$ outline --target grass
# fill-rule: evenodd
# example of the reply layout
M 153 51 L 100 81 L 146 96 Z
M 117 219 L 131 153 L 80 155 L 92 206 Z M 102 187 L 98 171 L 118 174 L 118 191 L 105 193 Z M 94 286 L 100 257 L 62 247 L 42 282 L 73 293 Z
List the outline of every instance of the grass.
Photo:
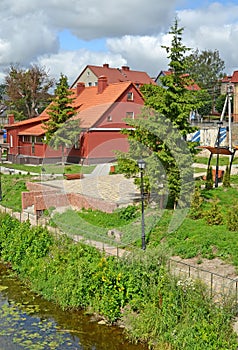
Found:
M 154 210 L 148 210 L 145 216 L 145 222 L 147 245 L 164 247 L 164 249 L 169 251 L 171 255 L 178 255 L 184 258 L 190 258 L 194 257 L 211 259 L 217 257 L 221 258 L 237 267 L 238 267 L 238 222 L 236 232 L 230 232 L 227 227 L 226 223 L 228 212 L 238 200 L 238 192 L 237 188 L 223 188 L 222 186 L 211 190 L 203 190 L 202 195 L 204 199 L 203 208 L 204 215 L 211 210 L 212 201 L 218 198 L 219 202 L 219 210 L 223 217 L 223 225 L 208 225 L 205 218 L 194 220 L 187 216 L 179 227 L 173 233 L 168 233 L 168 228 L 174 211 L 166 209 L 162 212 Z M 117 213 L 108 214 L 93 210 L 78 212 L 70 210 L 63 214 L 58 214 L 53 217 L 53 221 L 65 232 L 71 234 L 80 234 L 86 238 L 111 244 L 115 244 L 115 242 L 107 236 L 108 229 L 116 228 L 123 233 L 121 242 L 121 246 L 133 245 L 140 246 L 141 242 L 141 220 L 140 215 L 134 219 L 129 221 L 125 221 L 119 218 Z M 238 176 L 233 176 L 231 181 L 238 182 Z
M 181 226 L 175 231 L 171 233 L 167 233 L 167 228 L 171 219 L 172 212 L 168 210 L 150 236 L 150 245 L 156 245 L 165 244 L 170 251 L 172 255 L 178 255 L 183 258 L 201 257 L 211 259 L 217 257 L 221 258 L 237 267 L 238 267 L 238 222 L 237 224 L 237 232 L 230 232 L 227 228 L 226 221 L 228 210 L 238 201 L 238 192 L 236 188 L 232 188 L 224 189 L 223 186 L 209 191 L 204 190 L 202 194 L 205 200 L 203 207 L 204 214 L 210 210 L 211 206 L 211 201 L 217 197 L 219 201 L 219 210 L 223 217 L 223 225 L 208 225 L 205 218 L 197 220 L 193 220 L 188 217 L 184 220 Z
M 140 207 L 135 207 L 137 210 L 134 217 L 129 218 L 128 215 L 124 215 L 125 211 L 132 206 L 130 206 L 125 209 L 118 210 L 113 213 L 105 213 L 98 210 L 84 210 L 80 211 L 68 210 L 64 213 L 60 214 L 55 214 L 51 220 L 51 224 L 60 228 L 64 232 L 70 235 L 81 235 L 86 239 L 98 241 L 114 245 L 116 244 L 125 247 L 129 245 L 141 245 L 141 224 Z M 145 210 L 145 232 L 148 236 L 161 214 L 153 210 Z M 107 236 L 110 229 L 116 229 L 122 233 L 121 241 L 117 242 L 112 238 Z
M 168 234 L 168 229 L 173 211 L 167 209 L 162 212 L 157 210 L 148 209 L 145 214 L 145 231 L 148 245 L 155 246 L 163 246 L 170 251 L 172 255 L 179 255 L 184 258 L 193 257 L 203 257 L 210 258 L 219 257 L 229 262 L 238 267 L 238 222 L 236 232 L 230 232 L 227 227 L 226 222 L 228 210 L 238 201 L 238 191 L 236 187 L 228 188 L 223 188 L 222 186 L 211 190 L 203 190 L 202 195 L 204 199 L 203 209 L 204 213 L 208 212 L 211 207 L 211 201 L 215 198 L 219 198 L 219 207 L 223 217 L 224 223 L 218 226 L 212 226 L 207 224 L 205 218 L 197 220 L 193 220 L 187 217 L 176 231 Z M 113 239 L 108 237 L 108 230 L 115 228 L 122 232 L 121 246 L 133 245 L 140 246 L 141 242 L 141 223 L 140 206 L 135 217 L 130 217 L 130 213 L 124 212 L 124 217 L 117 211 L 111 214 L 103 213 L 99 211 L 85 210 L 78 212 L 70 210 L 62 214 L 56 214 L 53 218 L 53 222 L 62 229 L 65 233 L 82 235 L 87 239 L 106 242 L 112 245 L 116 243 Z M 21 192 L 26 190 L 25 182 L 33 179 L 30 175 L 2 175 L 2 187 L 3 199 L 1 204 L 16 211 L 21 211 Z M 233 185 L 238 184 L 238 175 L 231 175 L 231 181 Z
M 92 172 L 95 167 L 96 166 L 83 166 L 75 164 L 69 164 L 65 165 L 57 164 L 44 164 L 43 166 L 39 165 L 38 166 L 21 164 L 14 164 L 4 163 L 1 165 L 6 168 L 17 169 L 15 170 L 30 172 L 40 174 L 42 171 L 42 167 L 44 168 L 46 173 L 49 174 L 53 174 L 74 173 L 81 173 L 88 174 Z
M 21 212 L 22 208 L 21 198 L 21 194 L 23 191 L 27 191 L 26 186 L 26 181 L 30 181 L 33 177 L 29 175 L 3 175 L 2 173 L 1 177 L 2 197 L 1 205 L 13 209 L 14 211 Z
M 208 163 L 208 158 L 206 157 L 202 157 L 198 155 L 198 156 L 195 157 L 194 162 L 197 163 L 203 164 L 207 165 Z M 229 165 L 229 157 L 227 156 L 219 156 L 219 165 L 223 166 L 228 165 Z M 214 155 L 211 160 L 211 165 L 215 166 L 216 164 L 216 155 Z M 233 161 L 233 164 L 238 164 L 238 157 L 235 157 Z

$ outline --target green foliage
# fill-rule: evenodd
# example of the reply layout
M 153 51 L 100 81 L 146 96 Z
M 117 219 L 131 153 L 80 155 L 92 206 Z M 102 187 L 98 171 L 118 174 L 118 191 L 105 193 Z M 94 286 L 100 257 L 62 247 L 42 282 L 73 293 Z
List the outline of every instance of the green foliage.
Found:
M 197 186 L 195 189 L 195 191 L 192 200 L 189 215 L 189 217 L 195 220 L 200 219 L 203 217 L 203 210 L 202 205 L 204 201 L 203 197 L 201 195 L 201 189 Z
M 25 119 L 29 118 L 34 117 L 41 113 L 48 103 L 50 97 L 49 90 L 54 84 L 54 80 L 49 78 L 49 76 L 45 69 L 40 67 L 36 65 L 32 65 L 29 69 L 25 70 L 21 68 L 16 65 L 11 65 L 8 74 L 5 78 L 6 93 L 8 98 L 5 102 L 7 103 L 9 108 L 17 117 L 17 119 Z
M 8 215 L 1 217 L 0 239 L 1 253 L 1 257 L 6 261 L 11 262 L 13 268 L 19 272 L 26 263 L 27 267 L 30 261 L 39 259 L 41 257 L 45 256 L 51 244 L 51 237 L 45 228 L 39 227 L 30 228 L 30 223 L 28 222 L 21 223 L 17 220 L 12 218 Z
M 21 198 L 21 194 L 23 191 L 27 191 L 26 185 L 26 181 L 30 180 L 31 178 L 30 176 L 26 175 L 7 175 L 3 174 L 1 175 L 2 187 L 2 200 L 1 204 L 16 211 L 21 212 L 22 208 Z
M 221 210 L 218 204 L 219 202 L 218 198 L 215 198 L 212 202 L 211 208 L 207 211 L 206 216 L 206 221 L 208 225 L 220 225 L 223 223 L 223 219 L 222 215 Z
M 127 224 L 137 216 L 138 216 L 138 207 L 131 205 L 128 206 L 117 210 L 112 213 L 106 213 L 99 210 L 85 209 L 83 209 L 77 214 L 86 221 L 96 226 L 108 228 L 119 227 Z
M 61 74 L 59 82 L 57 84 L 55 91 L 55 96 L 47 111 L 50 117 L 49 120 L 45 123 L 46 133 L 46 144 L 50 144 L 52 138 L 57 130 L 62 128 L 63 130 L 64 123 L 75 115 L 75 111 L 72 105 L 74 98 L 69 96 L 73 95 L 69 89 L 67 77 Z M 54 146 L 56 142 L 57 148 L 59 143 L 56 141 L 58 137 L 57 136 L 55 141 L 52 141 Z M 65 146 L 65 142 L 61 145 Z M 67 144 L 67 139 L 66 142 Z
M 213 187 L 213 177 L 212 172 L 212 168 L 211 166 L 207 168 L 207 172 L 206 179 L 205 187 L 207 190 L 211 190 Z
M 221 114 L 223 112 L 224 104 L 225 106 L 226 95 L 224 94 L 220 95 L 219 95 L 216 100 L 216 110 Z M 234 104 L 233 100 L 233 96 L 230 97 L 231 105 L 231 113 L 233 113 L 233 104 Z M 228 114 L 228 103 L 227 103 L 225 111 L 226 114 Z
M 167 259 L 164 249 L 156 248 L 132 252 L 120 259 L 105 256 L 96 249 L 81 243 L 74 243 L 67 237 L 63 235 L 55 239 L 43 228 L 31 228 L 29 223 L 21 224 L 7 215 L 0 214 L 0 248 L 1 258 L 12 263 L 13 267 L 35 292 L 40 293 L 43 297 L 60 305 L 63 309 L 70 308 L 82 308 L 98 313 L 103 316 L 111 323 L 121 318 L 124 322 L 129 338 L 135 341 L 145 341 L 154 346 L 158 344 L 169 344 L 174 348 L 187 350 L 196 349 L 236 349 L 236 336 L 232 331 L 231 325 L 232 315 L 232 305 L 225 305 L 221 308 L 213 304 L 206 289 L 200 282 L 189 279 L 178 279 L 167 273 L 166 264 Z
M 129 136 L 130 150 L 127 156 L 130 160 L 142 158 L 146 161 L 146 168 L 145 175 L 148 176 L 151 192 L 158 186 L 158 181 L 167 175 L 170 197 L 176 206 L 182 196 L 180 191 L 183 191 L 183 182 L 190 183 L 189 179 L 190 164 L 188 150 L 194 152 L 194 144 L 185 142 L 187 134 L 192 132 L 196 129 L 189 124 L 189 115 L 192 110 L 197 110 L 201 103 L 196 97 L 196 92 L 186 88 L 194 83 L 187 74 L 187 69 L 184 57 L 189 49 L 182 44 L 182 38 L 183 28 L 179 28 L 177 20 L 175 20 L 175 24 L 171 28 L 170 33 L 172 37 L 171 46 L 165 48 L 167 52 L 169 61 L 169 67 L 172 73 L 161 78 L 163 86 L 145 85 L 141 88 L 145 101 L 146 107 L 138 118 L 134 119 L 126 120 L 127 124 L 132 128 L 122 131 Z M 128 173 L 128 176 L 134 175 L 133 162 L 131 161 L 123 170 Z M 184 198 L 179 202 L 187 203 Z M 192 191 L 187 190 L 187 193 Z
M 230 178 L 230 172 L 228 166 L 226 166 L 226 170 L 223 177 L 223 187 L 228 188 L 226 187 L 231 187 Z
M 211 96 L 214 96 L 214 92 L 219 93 L 220 80 L 223 75 L 223 71 L 225 67 L 224 61 L 220 57 L 219 50 L 204 50 L 200 52 L 196 49 L 186 58 L 188 69 L 188 71 L 198 85 L 203 89 L 207 90 Z
M 119 213 L 119 217 L 127 222 L 135 218 L 136 218 L 136 217 L 138 213 L 138 207 L 133 205 L 130 205 L 124 208 L 120 209 Z
M 238 206 L 235 202 L 235 204 L 233 204 L 231 208 L 228 210 L 227 215 L 227 226 L 228 230 L 234 232 L 238 231 Z

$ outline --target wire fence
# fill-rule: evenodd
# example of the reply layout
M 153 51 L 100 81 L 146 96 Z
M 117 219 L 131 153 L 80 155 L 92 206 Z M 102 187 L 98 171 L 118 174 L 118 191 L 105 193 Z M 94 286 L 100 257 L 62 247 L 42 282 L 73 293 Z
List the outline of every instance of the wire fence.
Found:
M 219 301 L 226 296 L 231 296 L 234 298 L 236 305 L 238 302 L 238 278 L 232 278 L 213 272 L 206 270 L 194 265 L 191 265 L 182 261 L 178 261 L 170 258 L 168 262 L 168 268 L 171 273 L 179 277 L 183 277 L 185 276 L 194 279 L 198 279 L 204 282 L 208 287 L 210 291 L 210 295 L 214 300 Z
M 228 277 L 208 270 L 203 269 L 203 268 L 170 258 L 168 261 L 168 269 L 170 273 L 178 277 L 185 278 L 199 279 L 205 283 L 208 287 L 212 298 L 218 301 L 227 296 L 232 296 L 234 299 L 237 306 L 238 302 L 238 276 L 235 278 Z M 95 247 L 107 255 L 114 256 L 118 258 L 130 253 L 129 244 L 126 248 L 120 244 L 116 242 L 110 244 L 85 238 L 83 235 L 73 234 L 68 235 L 74 242 L 81 242 Z M 66 233 L 57 227 L 48 226 L 47 218 L 37 218 L 37 216 L 28 212 L 14 212 L 13 210 L 0 205 L 0 211 L 10 215 L 21 222 L 28 220 L 30 221 L 32 225 L 39 225 L 46 226 L 48 230 L 56 236 L 58 236 Z

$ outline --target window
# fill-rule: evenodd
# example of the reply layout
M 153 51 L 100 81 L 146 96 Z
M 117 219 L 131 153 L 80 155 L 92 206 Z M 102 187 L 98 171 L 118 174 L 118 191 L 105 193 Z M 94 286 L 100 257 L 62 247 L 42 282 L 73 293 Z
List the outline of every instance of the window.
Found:
M 129 118 L 134 119 L 134 112 L 126 112 L 126 118 Z
M 13 147 L 13 137 L 14 136 L 10 135 L 10 147 Z
M 112 116 L 110 114 L 107 118 L 107 121 L 110 122 L 112 121 Z
M 34 138 L 34 142 L 37 143 L 43 143 L 43 139 L 42 136 L 35 136 Z
M 31 143 L 32 141 L 32 137 L 28 135 L 24 135 L 22 139 L 22 141 L 27 143 L 30 142 Z
M 88 82 L 88 86 L 92 86 L 92 82 Z
M 128 92 L 127 97 L 128 102 L 129 101 L 133 101 L 133 93 L 132 92 Z

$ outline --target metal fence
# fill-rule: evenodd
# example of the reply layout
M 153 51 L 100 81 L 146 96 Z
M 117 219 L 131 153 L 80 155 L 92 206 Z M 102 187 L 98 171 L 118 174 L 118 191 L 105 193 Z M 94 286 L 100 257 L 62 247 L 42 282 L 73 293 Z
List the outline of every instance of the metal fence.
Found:
M 210 291 L 210 296 L 218 301 L 227 296 L 232 296 L 237 304 L 238 300 L 238 278 L 236 279 L 221 275 L 220 274 L 203 269 L 197 266 L 191 265 L 182 261 L 178 261 L 173 259 L 169 259 L 168 264 L 168 268 L 171 273 L 177 276 L 188 277 L 194 279 L 198 279 L 204 282 L 208 287 Z
M 211 297 L 216 300 L 220 300 L 225 297 L 232 296 L 237 304 L 238 302 L 238 277 L 236 279 L 221 275 L 220 274 L 203 269 L 201 267 L 188 264 L 188 263 L 170 258 L 168 261 L 168 269 L 170 273 L 178 277 L 187 278 L 198 279 L 204 282 L 209 288 Z M 71 238 L 76 242 L 82 241 L 84 243 L 93 246 L 109 255 L 115 256 L 119 258 L 125 254 L 129 254 L 129 250 L 125 250 L 120 247 L 120 245 L 112 245 L 102 242 L 91 240 L 79 235 L 70 235 Z M 30 213 L 24 213 L 14 212 L 13 210 L 0 205 L 0 211 L 9 214 L 17 219 L 21 222 L 28 220 L 30 221 L 32 225 L 39 225 L 46 226 L 50 231 L 56 235 L 64 234 L 64 232 L 58 228 L 54 227 L 47 226 L 47 220 L 38 220 L 36 216 Z

